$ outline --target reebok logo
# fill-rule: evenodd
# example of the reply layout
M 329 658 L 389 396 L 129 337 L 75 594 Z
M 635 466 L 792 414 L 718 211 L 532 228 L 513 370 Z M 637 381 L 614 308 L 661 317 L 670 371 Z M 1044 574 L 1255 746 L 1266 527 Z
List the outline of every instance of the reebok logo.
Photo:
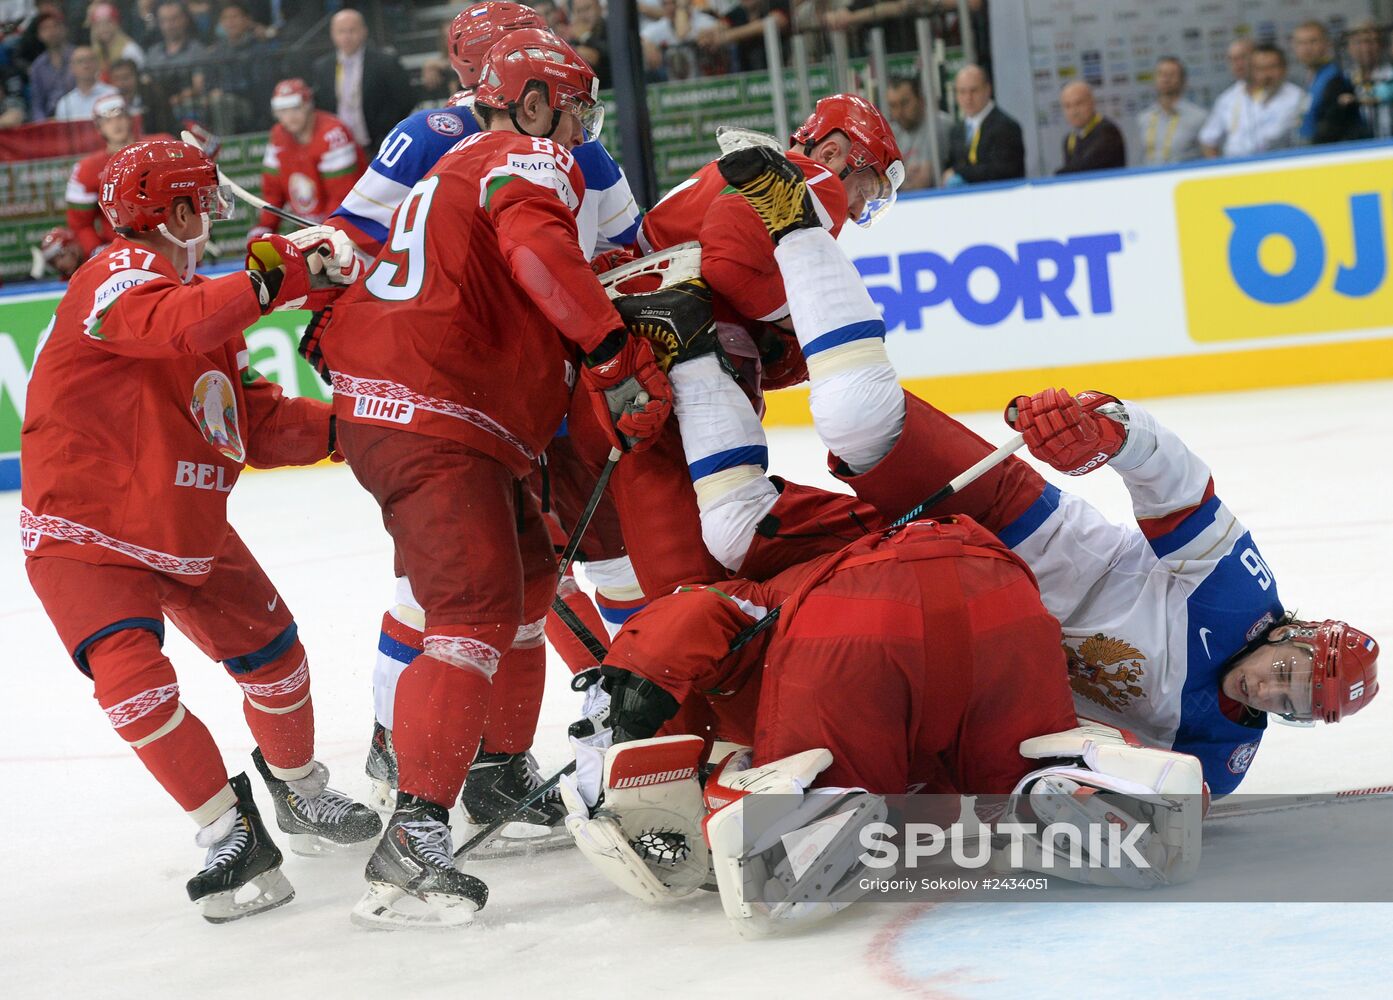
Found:
M 1080 476 L 1085 474 L 1093 469 L 1101 466 L 1107 463 L 1111 457 L 1105 453 L 1099 452 L 1080 467 L 1069 471 L 1067 474 L 1073 476 Z

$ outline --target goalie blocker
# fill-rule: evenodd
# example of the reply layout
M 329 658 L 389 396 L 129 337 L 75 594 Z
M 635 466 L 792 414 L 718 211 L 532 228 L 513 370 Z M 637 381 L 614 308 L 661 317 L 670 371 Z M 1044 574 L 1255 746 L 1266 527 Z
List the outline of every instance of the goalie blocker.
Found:
M 643 901 L 663 905 L 715 884 L 726 917 L 743 937 L 758 937 L 816 923 L 846 908 L 867 892 L 866 886 L 891 874 L 871 852 L 892 813 L 887 797 L 858 788 L 812 787 L 833 760 L 831 752 L 818 747 L 754 768 L 748 747 L 727 754 L 701 788 L 698 777 L 703 741 L 693 736 L 669 736 L 623 743 L 604 751 L 577 745 L 577 775 L 561 780 L 568 827 L 584 856 L 617 887 Z M 990 871 L 1035 871 L 1086 884 L 1140 889 L 1183 883 L 1193 877 L 1200 859 L 1202 817 L 1209 801 L 1198 761 L 1190 755 L 1144 747 L 1123 731 L 1090 722 L 1071 730 L 1023 741 L 1021 755 L 1047 763 L 1020 780 L 996 829 L 1030 830 L 1023 838 L 993 837 Z M 1065 840 L 1051 835 L 1050 824 L 1077 830 L 1108 829 L 1102 843 L 1123 839 L 1134 849 L 1093 857 L 1087 847 L 1070 859 Z

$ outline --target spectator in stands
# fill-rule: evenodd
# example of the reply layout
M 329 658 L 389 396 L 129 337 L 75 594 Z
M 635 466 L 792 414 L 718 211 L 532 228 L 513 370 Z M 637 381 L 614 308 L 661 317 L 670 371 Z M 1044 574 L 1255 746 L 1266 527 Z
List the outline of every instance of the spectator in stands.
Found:
M 214 36 L 218 13 L 217 4 L 210 0 L 186 0 L 188 13 L 190 18 L 194 35 L 202 42 L 206 44 L 211 42 Z
M 406 72 L 395 56 L 367 45 L 367 26 L 361 12 L 345 8 L 334 15 L 330 23 L 330 35 L 335 51 L 315 61 L 311 83 L 319 108 L 333 113 L 348 126 L 356 142 L 374 152 L 383 138 L 415 105 L 415 96 Z
M 905 178 L 901 188 L 908 190 L 934 186 L 933 139 L 937 141 L 938 167 L 940 172 L 948 164 L 953 120 L 936 107 L 931 109 L 924 98 L 918 77 L 905 76 L 892 79 L 887 87 L 887 103 L 892 128 L 904 159 Z
M 739 4 L 724 15 L 724 24 L 703 34 L 699 42 L 708 49 L 733 48 L 735 71 L 767 70 L 767 56 L 764 37 L 766 19 L 773 19 L 782 35 L 788 33 L 791 21 L 790 0 L 739 0 Z
M 1091 86 L 1086 81 L 1076 80 L 1062 88 L 1060 98 L 1063 115 L 1070 128 L 1063 141 L 1064 161 L 1057 173 L 1062 174 L 1121 168 L 1126 165 L 1125 144 L 1120 128 L 1097 110 L 1095 96 Z
M 1308 103 L 1300 129 L 1301 140 L 1314 144 L 1349 141 L 1368 137 L 1352 84 L 1334 60 L 1328 31 L 1320 21 L 1310 20 L 1297 27 L 1293 34 L 1293 52 L 1309 73 Z
M 209 51 L 194 35 L 193 24 L 188 11 L 181 0 L 160 0 L 156 9 L 156 19 L 161 39 L 147 50 L 145 68 L 175 103 L 187 102 L 191 95 L 194 70 L 204 65 Z
M 992 86 L 985 73 L 978 65 L 966 65 L 955 76 L 955 95 L 965 120 L 954 124 L 950 139 L 949 167 L 944 174 L 944 186 L 1023 178 L 1025 174 L 1023 135 L 1019 123 L 997 107 L 992 98 Z
M 1205 110 L 1184 97 L 1187 75 L 1186 68 L 1178 57 L 1164 56 L 1157 61 L 1154 72 L 1156 101 L 1139 114 L 1137 120 L 1143 143 L 1142 164 L 1147 165 L 1173 164 L 1199 159 L 1203 154 L 1198 138 L 1207 118 Z
M 548 30 L 559 35 L 563 32 L 567 21 L 566 12 L 555 0 L 533 0 L 529 5 L 545 20 Z
M 698 51 L 698 39 L 719 30 L 721 24 L 715 17 L 694 8 L 692 0 L 662 0 L 662 16 L 642 26 L 640 36 L 643 47 L 646 67 L 651 79 L 674 81 L 689 80 L 701 75 Z
M 1393 63 L 1384 57 L 1378 26 L 1370 21 L 1359 24 L 1349 32 L 1347 42 L 1351 80 L 1366 127 L 1373 136 L 1379 138 L 1393 137 Z
M 37 22 L 37 34 L 44 47 L 43 53 L 31 63 L 29 72 L 31 117 L 34 122 L 46 121 L 53 117 L 60 98 L 76 85 L 69 65 L 74 48 L 69 43 L 66 19 L 58 12 L 47 12 L 39 15 Z
M 611 85 L 607 32 L 600 0 L 573 0 L 569 23 L 563 35 L 577 52 L 595 70 L 601 89 L 608 89 Z
M 25 99 L 26 79 L 25 74 L 14 62 L 14 54 L 8 46 L 0 46 L 0 129 L 16 127 L 23 124 L 28 116 L 28 105 Z
M 1250 156 L 1295 145 L 1306 99 L 1305 92 L 1286 79 L 1286 58 L 1281 49 L 1271 44 L 1253 46 L 1249 62 L 1251 79 L 1245 88 L 1226 90 L 1214 106 L 1200 134 L 1200 140 L 1206 156 Z
M 158 26 L 157 11 L 159 0 L 137 0 L 132 17 L 132 36 L 147 50 L 159 43 L 162 37 Z
M 269 45 L 258 38 L 248 5 L 240 0 L 227 0 L 219 14 L 219 28 L 223 39 L 211 48 L 205 73 L 209 111 L 208 123 L 215 133 L 230 134 L 269 125 L 265 111 L 276 83 L 277 65 Z
M 124 99 L 131 116 L 140 116 L 144 133 L 173 133 L 177 131 L 168 98 L 153 81 L 142 77 L 136 64 L 130 60 L 119 60 L 110 67 L 109 81 L 118 91 Z
M 54 114 L 55 120 L 81 120 L 91 118 L 94 105 L 99 97 L 117 93 L 116 89 L 100 80 L 98 56 L 90 47 L 82 46 L 74 49 L 70 59 L 70 66 L 74 79 L 74 88 L 59 99 Z
M 454 93 L 459 90 L 458 77 L 445 57 L 431 57 L 421 66 L 421 81 L 418 91 L 417 110 L 439 108 L 445 106 Z
M 91 46 L 98 56 L 102 78 L 108 82 L 111 65 L 119 59 L 129 59 L 143 66 L 144 54 L 143 48 L 122 31 L 120 12 L 113 3 L 95 3 L 89 10 L 88 18 Z

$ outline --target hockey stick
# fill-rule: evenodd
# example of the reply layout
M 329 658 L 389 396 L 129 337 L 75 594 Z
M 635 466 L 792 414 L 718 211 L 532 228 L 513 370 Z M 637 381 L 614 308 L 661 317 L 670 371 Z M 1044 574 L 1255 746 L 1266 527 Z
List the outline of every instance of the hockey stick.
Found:
M 617 447 L 611 449 L 606 463 L 598 476 L 596 485 L 569 539 L 560 559 L 557 577 L 558 589 L 577 553 L 586 530 L 601 500 L 615 467 L 623 453 Z M 596 663 L 602 663 L 607 651 L 604 645 L 565 602 L 558 592 L 551 603 L 551 609 L 561 620 L 595 659 Z
M 884 530 L 893 530 L 904 526 L 922 517 L 928 511 L 972 483 L 982 475 L 994 468 L 1025 444 L 1023 434 L 1017 434 L 892 523 Z M 781 615 L 781 604 L 734 636 L 728 648 L 728 653 L 734 653 L 775 623 Z
M 248 191 L 232 180 L 215 164 L 220 185 L 226 185 L 234 195 L 253 207 L 268 212 L 302 227 L 311 227 L 315 224 L 291 212 L 273 205 Z M 201 150 L 202 146 L 192 132 L 186 130 L 181 132 L 180 140 Z
M 1210 810 L 1205 822 L 1217 820 L 1238 818 L 1280 811 L 1317 806 L 1341 805 L 1359 801 L 1393 799 L 1393 784 L 1321 793 L 1311 793 L 1292 795 L 1275 794 L 1249 797 L 1246 801 L 1224 802 L 1217 803 Z

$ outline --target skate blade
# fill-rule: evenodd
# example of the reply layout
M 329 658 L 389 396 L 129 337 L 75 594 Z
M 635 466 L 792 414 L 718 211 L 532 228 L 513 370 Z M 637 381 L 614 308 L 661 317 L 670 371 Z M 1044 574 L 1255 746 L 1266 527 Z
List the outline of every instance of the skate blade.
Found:
M 478 908 L 473 901 L 462 897 L 428 892 L 419 897 L 397 886 L 381 882 L 369 882 L 367 890 L 351 910 L 350 919 L 355 925 L 373 930 L 444 930 L 462 927 L 472 923 Z
M 293 887 L 279 869 L 275 868 L 261 874 L 236 889 L 210 894 L 197 901 L 202 915 L 208 922 L 218 924 L 225 923 L 281 906 L 291 901 L 295 894 Z M 256 895 L 239 902 L 236 897 L 240 894 L 245 895 L 249 887 L 256 890 Z
M 366 804 L 375 811 L 385 817 L 389 817 L 395 811 L 396 797 L 396 790 L 385 780 L 374 778 L 370 780 L 370 789 Z
M 322 857 L 342 852 L 353 844 L 343 844 L 315 834 L 307 833 L 293 833 L 288 835 L 289 850 L 294 854 L 301 857 Z
M 547 853 L 572 847 L 576 843 L 565 827 L 550 827 L 521 823 L 510 823 L 501 829 L 498 835 L 471 851 L 469 855 L 470 861 L 498 859 Z

